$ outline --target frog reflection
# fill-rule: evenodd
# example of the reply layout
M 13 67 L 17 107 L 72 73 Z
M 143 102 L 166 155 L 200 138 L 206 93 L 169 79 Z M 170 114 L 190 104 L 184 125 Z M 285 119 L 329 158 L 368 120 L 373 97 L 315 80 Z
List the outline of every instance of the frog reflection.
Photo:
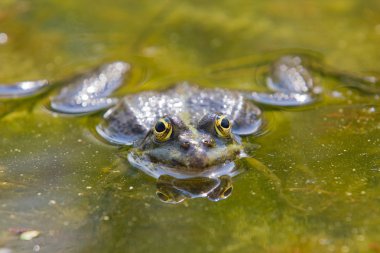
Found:
M 194 177 L 190 178 L 180 179 L 167 175 L 163 175 L 158 178 L 157 183 L 157 189 L 156 193 L 159 199 L 164 202 L 171 203 L 178 203 L 188 198 L 206 197 L 210 200 L 214 201 L 218 201 L 229 197 L 232 193 L 233 188 L 230 176 L 226 175 L 221 176 L 217 178 L 209 177 Z

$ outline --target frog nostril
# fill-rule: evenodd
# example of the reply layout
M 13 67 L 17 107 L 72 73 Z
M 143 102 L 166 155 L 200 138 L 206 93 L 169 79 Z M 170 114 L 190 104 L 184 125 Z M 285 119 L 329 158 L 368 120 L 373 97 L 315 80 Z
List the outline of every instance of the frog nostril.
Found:
M 215 141 L 212 139 L 203 139 L 202 142 L 206 147 L 213 147 L 215 145 Z
M 181 148 L 186 149 L 186 150 L 189 149 L 190 145 L 190 142 L 189 141 L 185 141 L 181 143 Z

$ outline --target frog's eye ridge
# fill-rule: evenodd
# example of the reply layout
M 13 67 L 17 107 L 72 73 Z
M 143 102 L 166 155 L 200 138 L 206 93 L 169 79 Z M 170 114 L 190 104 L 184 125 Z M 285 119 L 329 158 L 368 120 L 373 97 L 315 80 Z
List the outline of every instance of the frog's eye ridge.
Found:
M 153 130 L 155 137 L 156 140 L 160 142 L 162 142 L 167 141 L 170 137 L 172 133 L 172 125 L 170 119 L 169 119 L 166 117 L 159 119 L 156 123 Z
M 215 119 L 215 129 L 217 133 L 220 137 L 226 138 L 230 138 L 231 136 L 231 123 L 227 117 L 228 116 L 222 115 L 218 115 Z

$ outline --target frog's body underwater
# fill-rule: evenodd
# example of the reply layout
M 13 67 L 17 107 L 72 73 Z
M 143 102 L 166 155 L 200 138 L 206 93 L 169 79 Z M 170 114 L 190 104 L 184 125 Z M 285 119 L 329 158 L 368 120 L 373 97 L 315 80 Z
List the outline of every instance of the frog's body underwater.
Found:
M 308 70 L 303 66 L 300 57 L 284 56 L 272 64 L 267 80 L 267 85 L 272 93 L 244 92 L 221 89 L 203 89 L 186 82 L 180 83 L 165 91 L 152 91 L 129 95 L 119 99 L 109 97 L 123 82 L 124 75 L 130 71 L 130 65 L 123 62 L 117 62 L 104 65 L 90 73 L 79 77 L 62 89 L 51 101 L 51 108 L 58 112 L 72 114 L 84 114 L 111 107 L 103 116 L 103 120 L 96 128 L 99 135 L 109 142 L 118 145 L 134 145 L 128 155 L 128 160 L 133 166 L 158 179 L 157 188 L 157 196 L 165 202 L 178 203 L 187 198 L 206 197 L 215 201 L 228 197 L 232 191 L 231 177 L 239 173 L 234 162 L 240 158 L 246 156 L 241 137 L 257 133 L 262 127 L 261 111 L 253 102 L 275 106 L 298 106 L 313 103 L 318 97 L 316 86 Z M 8 91 L 0 89 L 0 96 L 17 97 L 17 90 L 22 82 L 8 87 Z M 39 81 L 34 93 L 40 92 L 45 82 Z M 21 95 L 33 93 L 24 89 Z

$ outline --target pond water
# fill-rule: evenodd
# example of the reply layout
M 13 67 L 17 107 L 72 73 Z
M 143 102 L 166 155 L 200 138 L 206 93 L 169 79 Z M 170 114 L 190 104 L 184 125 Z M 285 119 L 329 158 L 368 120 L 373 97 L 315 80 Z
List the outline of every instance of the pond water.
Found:
M 193 199 L 174 205 L 161 202 L 155 195 L 155 180 L 130 166 L 120 155 L 118 149 L 94 137 L 93 126 L 100 116 L 71 117 L 54 114 L 46 108 L 50 97 L 44 96 L 18 101 L 0 101 L 0 252 L 273 252 L 380 252 L 380 95 L 347 88 L 338 78 L 327 75 L 317 75 L 327 95 L 315 105 L 296 109 L 263 108 L 267 126 L 266 134 L 245 139 L 259 147 L 240 163 L 247 171 L 233 178 L 234 193 L 225 200 L 214 202 L 203 199 Z M 57 84 L 94 66 L 114 60 L 122 60 L 132 63 L 134 70 L 128 82 L 119 92 L 124 94 L 153 89 L 162 89 L 179 80 L 190 80 L 201 85 L 240 89 L 261 89 L 254 74 L 261 71 L 256 65 L 271 58 L 273 53 L 299 52 L 323 59 L 327 68 L 344 70 L 350 73 L 378 74 L 380 51 L 380 2 L 355 0 L 323 1 L 181 1 L 106 1 L 42 0 L 38 1 L 2 0 L 0 6 L 0 82 L 7 83 L 30 79 L 47 79 Z M 41 231 L 41 235 L 29 241 L 21 241 L 13 231 L 24 228 Z

